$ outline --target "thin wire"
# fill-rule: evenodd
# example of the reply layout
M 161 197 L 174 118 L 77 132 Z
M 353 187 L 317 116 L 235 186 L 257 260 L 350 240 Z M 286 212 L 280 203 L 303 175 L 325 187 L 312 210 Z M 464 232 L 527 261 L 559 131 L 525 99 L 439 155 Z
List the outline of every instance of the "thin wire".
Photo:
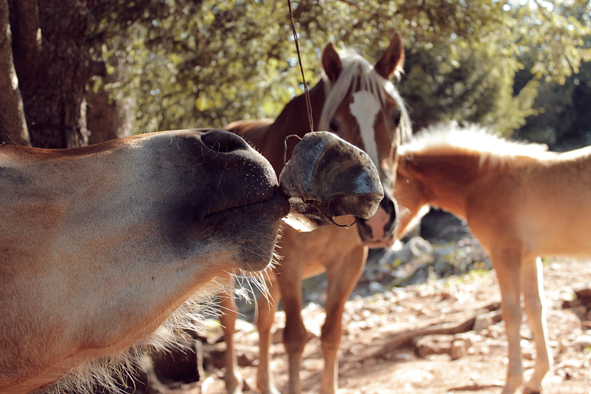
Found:
M 307 109 L 308 117 L 310 128 L 310 132 L 314 131 L 312 112 L 312 108 L 307 85 L 304 74 L 300 53 L 299 47 L 299 43 L 294 21 L 292 8 L 290 0 L 287 0 L 288 5 L 289 9 L 292 28 L 300 67 L 304 87 Z
M 299 42 L 295 25 L 292 8 L 290 0 L 287 0 L 288 5 L 289 9 L 291 22 L 296 49 L 301 73 L 303 82 L 309 123 L 310 129 L 310 133 L 314 131 L 313 121 L 312 110 L 311 102 L 307 85 L 305 78 L 299 47 Z M 339 227 L 350 227 L 354 225 L 358 222 L 359 218 L 360 217 L 356 217 L 354 222 L 350 224 L 346 225 L 341 225 L 335 222 L 333 218 L 326 215 L 320 208 L 319 210 L 322 215 L 329 220 L 335 225 Z M 301 137 L 297 135 L 290 135 L 285 138 L 284 143 L 284 165 L 286 164 L 287 144 L 288 139 L 293 136 L 298 137 L 301 141 Z
M 287 147 L 288 139 L 291 137 L 297 137 L 301 142 L 302 138 L 295 134 L 290 134 L 292 135 L 288 135 L 284 140 L 284 166 L 286 165 L 287 161 L 286 157 L 287 155 Z

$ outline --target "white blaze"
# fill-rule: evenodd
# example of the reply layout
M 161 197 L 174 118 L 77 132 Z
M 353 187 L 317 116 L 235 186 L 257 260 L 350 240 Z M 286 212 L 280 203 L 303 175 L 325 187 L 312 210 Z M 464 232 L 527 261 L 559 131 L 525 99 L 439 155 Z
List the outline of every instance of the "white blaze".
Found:
M 355 118 L 360 128 L 361 135 L 365 148 L 366 153 L 370 156 L 376 167 L 379 168 L 377 145 L 375 138 L 374 124 L 376 115 L 380 109 L 380 104 L 373 94 L 366 90 L 362 90 L 353 94 L 353 100 L 350 106 L 351 113 Z

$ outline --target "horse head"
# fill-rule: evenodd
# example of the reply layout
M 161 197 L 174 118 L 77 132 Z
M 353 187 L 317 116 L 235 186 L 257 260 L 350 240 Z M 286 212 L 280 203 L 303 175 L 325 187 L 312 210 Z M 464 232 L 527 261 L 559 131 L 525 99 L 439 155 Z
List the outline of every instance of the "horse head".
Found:
M 348 50 L 339 55 L 332 44 L 328 44 L 322 53 L 323 78 L 326 98 L 319 124 L 319 129 L 332 132 L 368 153 L 378 170 L 385 195 L 376 214 L 368 220 L 363 219 L 358 222 L 358 231 L 363 242 L 370 247 L 379 247 L 390 246 L 394 241 L 394 236 L 397 220 L 397 205 L 392 193 L 396 176 L 397 158 L 397 148 L 403 139 L 409 138 L 412 132 L 410 120 L 403 100 L 391 80 L 401 72 L 404 60 L 404 50 L 401 36 L 397 32 L 388 48 L 374 66 L 354 51 Z

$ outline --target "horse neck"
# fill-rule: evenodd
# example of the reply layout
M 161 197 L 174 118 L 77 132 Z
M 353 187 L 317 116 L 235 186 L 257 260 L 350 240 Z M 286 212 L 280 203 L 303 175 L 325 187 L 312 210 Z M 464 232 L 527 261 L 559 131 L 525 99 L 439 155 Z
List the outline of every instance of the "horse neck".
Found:
M 421 183 L 425 199 L 428 205 L 443 209 L 461 218 L 466 219 L 468 194 L 477 180 L 484 175 L 485 168 L 479 166 L 479 155 L 435 155 L 415 153 L 408 158 L 411 168 L 412 177 Z
M 284 142 L 286 137 L 295 134 L 301 138 L 310 131 L 310 125 L 307 110 L 306 99 L 304 94 L 298 96 L 288 103 L 274 122 L 260 135 L 259 140 L 260 143 L 255 145 L 270 162 L 278 175 L 284 167 L 284 153 L 285 149 Z M 324 83 L 321 81 L 316 86 L 309 91 L 311 104 L 314 130 L 317 130 L 325 99 Z M 289 160 L 295 146 L 299 140 L 295 138 L 288 138 L 286 159 Z

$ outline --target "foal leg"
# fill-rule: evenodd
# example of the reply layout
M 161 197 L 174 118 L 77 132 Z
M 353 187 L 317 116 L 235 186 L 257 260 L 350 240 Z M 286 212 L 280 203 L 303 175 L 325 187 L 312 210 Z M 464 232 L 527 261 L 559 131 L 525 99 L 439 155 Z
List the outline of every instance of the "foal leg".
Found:
M 259 364 L 257 372 L 257 386 L 261 394 L 280 394 L 276 388 L 273 379 L 270 363 L 270 347 L 272 338 L 271 333 L 272 326 L 274 321 L 274 317 L 280 297 L 279 287 L 276 283 L 272 284 L 267 283 L 269 294 L 269 299 L 261 294 L 257 301 L 257 327 L 259 335 Z
M 491 248 L 491 259 L 497 275 L 501 291 L 502 305 L 502 315 L 505 325 L 509 351 L 508 368 L 506 382 L 502 394 L 513 394 L 522 384 L 522 372 L 520 338 L 521 310 L 520 298 L 521 270 L 520 253 L 512 250 L 497 248 Z
M 326 315 L 326 319 L 322 328 L 321 339 L 323 353 L 325 364 L 322 376 L 321 389 L 321 394 L 334 394 L 338 389 L 338 352 L 341 340 L 342 322 L 342 317 L 345 303 L 358 281 L 364 266 L 367 256 L 367 248 L 359 244 L 348 256 L 337 263 L 330 265 L 327 270 L 328 288 L 327 287 Z
M 235 323 L 237 315 L 237 309 L 234 292 L 229 290 L 225 293 L 220 294 L 220 306 L 222 310 L 220 314 L 220 323 L 222 327 L 226 344 L 225 360 L 226 372 L 224 379 L 227 393 L 232 394 L 242 394 L 242 386 L 243 380 L 237 362 L 237 358 L 234 346 L 234 340 L 233 336 L 235 331 Z
M 548 334 L 547 330 L 545 301 L 543 285 L 543 270 L 540 258 L 533 258 L 526 260 L 522 260 L 522 268 L 523 272 L 522 281 L 522 287 L 524 295 L 525 310 L 532 329 L 533 338 L 536 345 L 536 360 L 534 372 L 530 380 L 525 386 L 525 392 L 532 393 L 540 393 L 542 389 L 542 381 L 545 375 L 551 368 L 552 361 L 550 356 L 551 352 L 548 345 Z

